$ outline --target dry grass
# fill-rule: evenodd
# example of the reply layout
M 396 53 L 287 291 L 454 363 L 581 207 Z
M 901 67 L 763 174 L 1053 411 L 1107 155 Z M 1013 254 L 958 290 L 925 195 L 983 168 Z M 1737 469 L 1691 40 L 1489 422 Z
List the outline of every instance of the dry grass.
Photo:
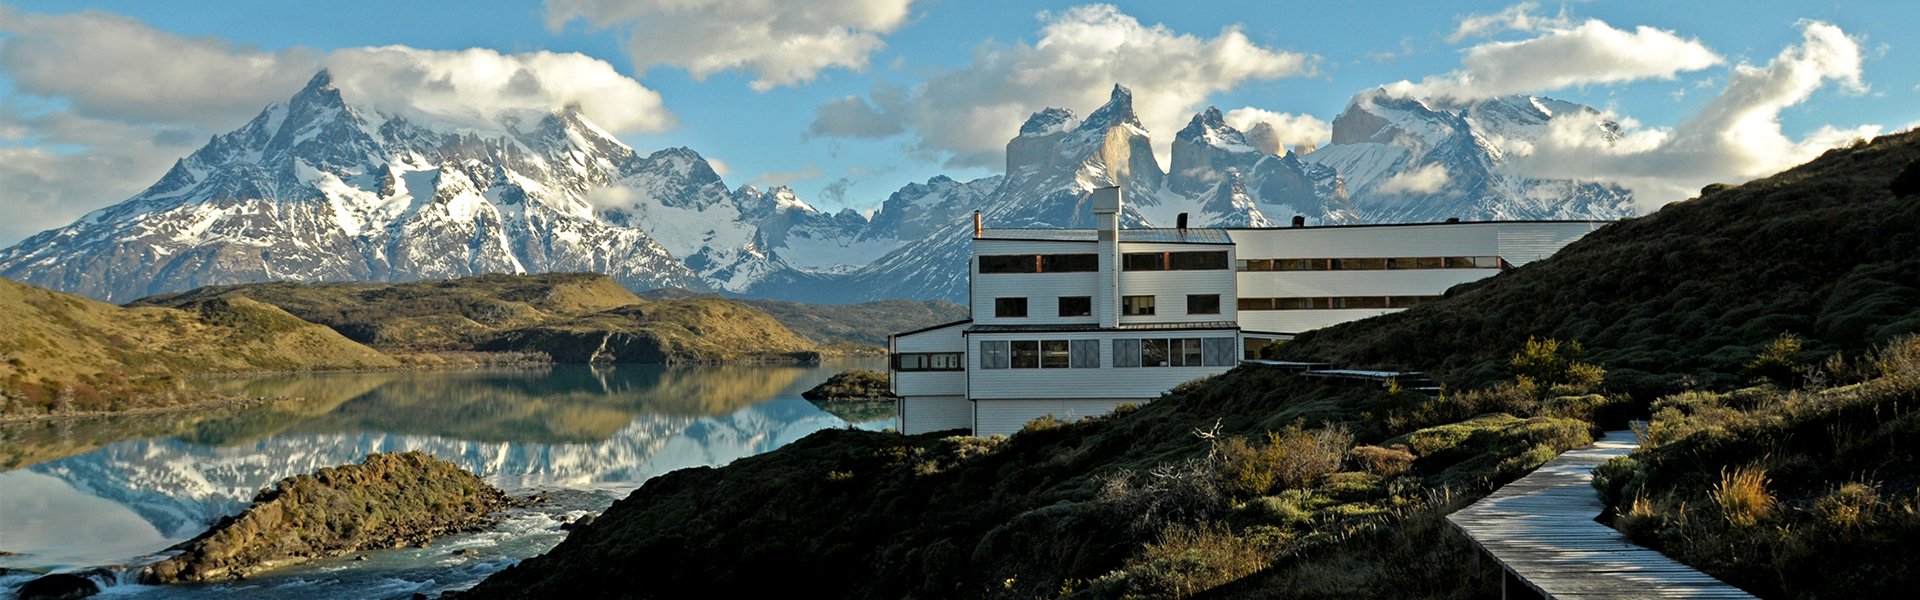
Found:
M 1710 498 L 1718 508 L 1721 515 L 1728 523 L 1738 527 L 1751 527 L 1772 517 L 1777 501 L 1767 487 L 1769 482 L 1764 469 L 1756 467 L 1741 467 L 1730 471 L 1723 467 L 1718 484 L 1709 493 Z

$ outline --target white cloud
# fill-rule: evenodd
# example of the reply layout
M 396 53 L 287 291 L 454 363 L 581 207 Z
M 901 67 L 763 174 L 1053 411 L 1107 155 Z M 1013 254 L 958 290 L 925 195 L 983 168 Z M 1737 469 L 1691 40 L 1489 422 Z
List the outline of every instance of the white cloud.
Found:
M 358 48 L 326 53 L 303 49 L 264 52 L 210 37 L 186 37 L 159 30 L 124 16 L 95 11 L 61 15 L 22 12 L 0 5 L 0 73 L 13 81 L 13 89 L 0 99 L 0 178 L 7 192 L 0 194 L 0 213 L 25 216 L 0 222 L 0 244 L 65 223 L 94 208 L 126 198 L 162 175 L 171 163 L 215 135 L 245 123 L 270 102 L 288 99 L 321 67 L 328 67 L 349 102 L 383 111 L 479 125 L 507 112 L 547 112 L 573 104 L 599 125 L 614 132 L 660 131 L 674 122 L 658 95 L 606 63 L 583 55 L 540 52 L 506 55 L 491 50 L 437 51 L 402 47 Z
M 1226 112 L 1225 119 L 1229 125 L 1246 133 L 1249 141 L 1264 151 L 1273 154 L 1282 154 L 1289 148 L 1313 148 L 1326 144 L 1331 139 L 1331 124 L 1310 115 L 1302 115 L 1275 112 L 1252 107 L 1243 107 Z
M 982 44 L 967 67 L 938 74 L 895 101 L 876 93 L 867 108 L 883 118 L 897 118 L 919 136 L 914 150 L 926 156 L 945 159 L 950 166 L 995 166 L 1001 163 L 1003 146 L 1030 114 L 1048 106 L 1067 106 L 1084 114 L 1105 102 L 1114 83 L 1126 85 L 1133 91 L 1134 107 L 1144 126 L 1160 136 L 1155 153 L 1166 154 L 1173 133 L 1215 93 L 1234 88 L 1244 82 L 1309 74 L 1311 56 L 1255 45 L 1238 26 L 1228 26 L 1211 38 L 1176 32 L 1163 25 L 1145 25 L 1111 5 L 1098 4 L 1038 15 L 1044 24 L 1034 44 Z M 860 131 L 817 119 L 813 131 L 820 135 L 854 137 Z
M 1390 177 L 1378 185 L 1377 191 L 1386 194 L 1431 194 L 1443 189 L 1450 181 L 1450 177 L 1443 165 L 1436 163 L 1432 163 L 1398 173 Z
M 823 0 L 802 2 L 777 0 L 547 0 L 546 23 L 557 31 L 576 19 L 585 21 L 590 27 L 619 29 L 626 35 L 625 46 L 635 65 L 642 70 L 654 66 L 684 67 L 699 80 L 722 70 L 739 69 L 754 73 L 753 89 L 760 90 L 809 82 L 825 69 L 837 67 L 860 71 L 867 69 L 870 57 L 885 46 L 882 38 L 906 22 L 912 0 Z
M 1553 28 L 1538 37 L 1519 41 L 1486 43 L 1467 49 L 1460 69 L 1416 82 L 1402 81 L 1385 86 L 1390 93 L 1404 96 L 1469 100 L 1595 84 L 1619 83 L 1651 78 L 1672 80 L 1681 72 L 1695 71 L 1719 64 L 1724 61 L 1696 39 L 1685 39 L 1669 31 L 1642 26 L 1630 31 L 1615 28 L 1599 20 L 1589 20 L 1572 28 Z
M 1462 18 L 1455 31 L 1446 38 L 1449 43 L 1457 43 L 1467 38 L 1491 35 L 1505 31 L 1531 32 L 1551 28 L 1566 28 L 1572 21 L 1566 16 L 1564 5 L 1560 15 L 1546 16 L 1533 14 L 1539 7 L 1537 2 L 1528 1 L 1515 4 L 1495 13 L 1472 14 Z
M 1701 185 L 1716 182 L 1738 182 L 1773 173 L 1811 159 L 1826 149 L 1881 132 L 1878 124 L 1846 128 L 1827 125 L 1796 140 L 1784 134 L 1779 119 L 1782 110 L 1804 102 L 1817 90 L 1832 82 L 1856 91 L 1861 90 L 1861 52 L 1858 43 L 1835 25 L 1804 20 L 1800 25 L 1802 41 L 1785 49 L 1764 66 L 1742 64 L 1733 68 L 1724 89 L 1700 111 L 1669 130 L 1629 127 L 1617 141 L 1596 133 L 1600 129 L 1571 121 L 1579 116 L 1554 120 L 1547 136 L 1532 144 L 1510 145 L 1515 168 L 1530 175 L 1612 181 L 1631 187 L 1646 209 L 1693 195 Z
M 562 107 L 577 106 L 590 121 L 612 132 L 655 132 L 670 128 L 675 123 L 658 93 L 617 72 L 609 63 L 577 53 L 534 52 L 508 55 L 481 48 L 453 51 L 423 50 L 399 46 L 337 50 L 324 60 L 347 101 L 386 112 L 482 127 L 492 125 L 503 114 L 522 112 L 545 114 Z

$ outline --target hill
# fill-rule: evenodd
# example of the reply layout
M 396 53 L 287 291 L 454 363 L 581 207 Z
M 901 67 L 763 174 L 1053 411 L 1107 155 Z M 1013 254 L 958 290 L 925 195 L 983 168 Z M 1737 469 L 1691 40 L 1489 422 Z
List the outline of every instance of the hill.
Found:
M 248 298 L 281 308 L 298 317 L 327 326 L 352 339 L 389 351 L 475 351 L 544 353 L 559 362 L 723 362 L 804 358 L 823 349 L 800 337 L 760 310 L 713 296 L 651 301 L 637 296 L 606 275 L 586 273 L 553 273 L 531 275 L 485 275 L 456 279 L 397 283 L 346 283 L 308 284 L 283 282 L 210 287 L 141 299 L 135 305 L 178 306 L 216 298 Z
M 0 279 L 0 400 L 0 414 L 26 415 L 73 411 L 111 410 L 189 402 L 183 380 L 189 375 L 226 372 L 395 367 L 398 362 L 324 327 L 304 321 L 274 306 L 242 297 L 192 299 L 171 307 L 122 307 Z
M 1802 336 L 1807 354 L 1858 353 L 1906 333 L 1920 332 L 1920 234 L 1920 204 L 1911 191 L 1897 196 L 1891 186 L 1920 159 L 1919 133 L 1911 131 L 1832 151 L 1808 164 L 1740 186 L 1710 185 L 1698 199 L 1674 203 L 1651 215 L 1620 221 L 1576 241 L 1551 258 L 1448 291 L 1447 300 L 1378 318 L 1308 332 L 1279 350 L 1282 357 L 1333 361 L 1348 365 L 1420 369 L 1464 385 L 1484 383 L 1500 376 L 1506 353 L 1535 335 L 1584 343 L 1588 359 L 1609 369 L 1609 385 L 1649 397 L 1688 385 L 1714 387 L 1737 383 L 1747 361 L 1784 331 Z
M 845 343 L 884 347 L 890 334 L 914 330 L 933 325 L 966 319 L 969 312 L 965 306 L 942 300 L 882 300 L 851 304 L 816 304 L 800 302 L 736 297 L 735 301 L 752 306 L 772 316 L 797 334 L 820 344 Z M 674 288 L 663 288 L 639 293 L 642 298 L 659 300 L 719 296 L 715 294 L 696 292 Z
M 1608 478 L 1648 492 L 1622 507 L 1672 548 L 1725 557 L 1730 544 L 1756 540 L 1818 559 L 1806 550 L 1873 541 L 1836 559 L 1785 572 L 1764 551 L 1738 552 L 1719 569 L 1739 584 L 1842 595 L 1823 581 L 1877 581 L 1875 590 L 1912 590 L 1911 547 L 1858 528 L 1862 522 L 1909 527 L 1916 502 L 1911 466 L 1916 342 L 1889 339 L 1912 330 L 1915 232 L 1920 232 L 1920 133 L 1908 132 L 1829 153 L 1806 166 L 1737 187 L 1719 187 L 1653 215 L 1608 226 L 1554 257 L 1461 289 L 1426 307 L 1304 336 L 1283 348 L 1286 355 L 1432 370 L 1450 389 L 1434 399 L 1390 387 L 1338 385 L 1253 366 L 1180 386 L 1151 404 L 1073 423 L 1042 417 L 1007 439 L 832 430 L 718 469 L 688 469 L 654 479 L 548 553 L 500 572 L 470 592 L 480 598 L 558 595 L 674 597 L 691 593 L 767 594 L 804 578 L 815 593 L 840 597 L 1257 597 L 1461 598 L 1490 596 L 1502 584 L 1497 570 L 1440 518 L 1568 448 L 1587 443 L 1598 425 L 1621 427 L 1624 414 L 1659 408 L 1654 422 L 1671 436 L 1642 467 L 1614 466 Z M 1810 392 L 1656 396 L 1676 386 L 1729 389 L 1782 369 L 1806 379 L 1864 388 L 1836 400 L 1792 400 Z M 1743 463 L 1780 447 L 1796 483 L 1776 499 Z M 1897 477 L 1823 501 L 1806 490 L 1890 465 Z M 1817 515 L 1847 515 L 1814 537 L 1785 535 Z M 1784 330 L 1802 334 L 1805 346 L 1778 343 Z M 1846 375 L 1829 377 L 1805 367 L 1825 364 Z M 1706 534 L 1688 527 L 1711 519 L 1722 524 Z M 1837 448 L 1848 460 L 1822 459 Z

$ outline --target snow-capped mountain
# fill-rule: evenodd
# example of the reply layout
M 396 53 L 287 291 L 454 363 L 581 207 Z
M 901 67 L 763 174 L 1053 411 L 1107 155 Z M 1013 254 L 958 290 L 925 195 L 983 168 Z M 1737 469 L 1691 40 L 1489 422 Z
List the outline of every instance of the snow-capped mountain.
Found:
M 1354 211 L 1367 222 L 1439 221 L 1453 216 L 1468 220 L 1552 219 L 1616 219 L 1636 214 L 1629 190 L 1614 185 L 1530 178 L 1508 173 L 1502 141 L 1539 139 L 1554 116 L 1575 113 L 1597 116 L 1598 111 L 1582 105 L 1534 96 L 1509 96 L 1449 106 L 1411 98 L 1395 97 L 1376 89 L 1356 96 L 1333 124 L 1332 143 L 1304 157 L 1305 162 L 1332 169 L 1340 175 Z M 1618 136 L 1618 124 L 1598 120 L 1603 135 Z
M 501 272 L 597 271 L 636 289 L 663 287 L 740 290 L 769 273 L 796 268 L 837 269 L 831 252 L 856 241 L 867 220 L 856 214 L 827 215 L 816 211 L 784 189 L 730 191 L 702 156 L 680 147 L 642 156 L 571 109 L 531 118 L 503 116 L 494 128 L 447 127 L 353 106 L 323 71 L 289 101 L 273 104 L 241 129 L 216 137 L 136 196 L 0 252 L 0 276 L 116 302 L 212 284 L 273 280 L 320 281 L 351 280 L 399 281 Z M 872 248 L 839 253 L 859 257 Z M 799 268 L 781 261 L 792 254 Z
M 1083 118 L 1062 107 L 1034 112 L 1006 146 L 1006 174 L 962 182 L 942 176 L 900 188 L 872 214 L 819 212 L 785 187 L 730 189 L 706 159 L 686 147 L 639 154 L 571 109 L 547 115 L 504 117 L 491 129 L 427 123 L 356 107 L 321 72 L 299 93 L 183 159 L 157 183 L 134 197 L 0 252 L 0 277 L 117 302 L 205 285 L 278 279 L 399 281 L 498 272 L 597 271 L 636 289 L 676 287 L 817 302 L 853 302 L 885 298 L 964 299 L 972 213 L 980 210 L 990 227 L 1084 227 L 1092 224 L 1087 192 L 1113 184 L 1124 188 L 1124 226 L 1170 226 L 1184 212 L 1193 226 L 1272 227 L 1302 216 L 1310 223 L 1438 221 L 1443 219 L 1616 218 L 1634 214 L 1630 193 L 1618 186 L 1517 176 L 1506 170 L 1503 147 L 1541 137 L 1555 115 L 1597 116 L 1592 108 L 1545 98 L 1515 96 L 1449 106 L 1372 91 L 1357 95 L 1333 124 L 1333 143 L 1302 155 L 1276 146 L 1271 129 L 1236 130 L 1210 107 L 1174 135 L 1170 166 L 1162 170 L 1126 87 L 1115 85 L 1107 103 Z M 1618 125 L 1594 119 L 1604 134 L 1617 135 Z

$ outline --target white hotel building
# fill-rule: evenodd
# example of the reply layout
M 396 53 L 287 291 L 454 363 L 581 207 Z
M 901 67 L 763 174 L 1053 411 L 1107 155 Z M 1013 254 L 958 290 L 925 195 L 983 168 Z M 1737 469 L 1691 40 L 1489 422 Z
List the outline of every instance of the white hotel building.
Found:
M 1602 221 L 1479 222 L 1237 229 L 1201 228 L 1120 229 L 1120 190 L 1109 188 L 1092 192 L 1097 229 L 983 229 L 977 221 L 970 268 L 970 319 L 890 336 L 890 373 L 903 434 L 967 428 L 978 435 L 1009 434 L 1044 414 L 1069 419 L 1106 414 L 1121 404 L 1148 402 L 1179 383 L 1227 371 L 1271 341 L 1314 328 L 1394 312 L 1441 296 L 1448 288 L 1545 257 L 1602 225 Z

